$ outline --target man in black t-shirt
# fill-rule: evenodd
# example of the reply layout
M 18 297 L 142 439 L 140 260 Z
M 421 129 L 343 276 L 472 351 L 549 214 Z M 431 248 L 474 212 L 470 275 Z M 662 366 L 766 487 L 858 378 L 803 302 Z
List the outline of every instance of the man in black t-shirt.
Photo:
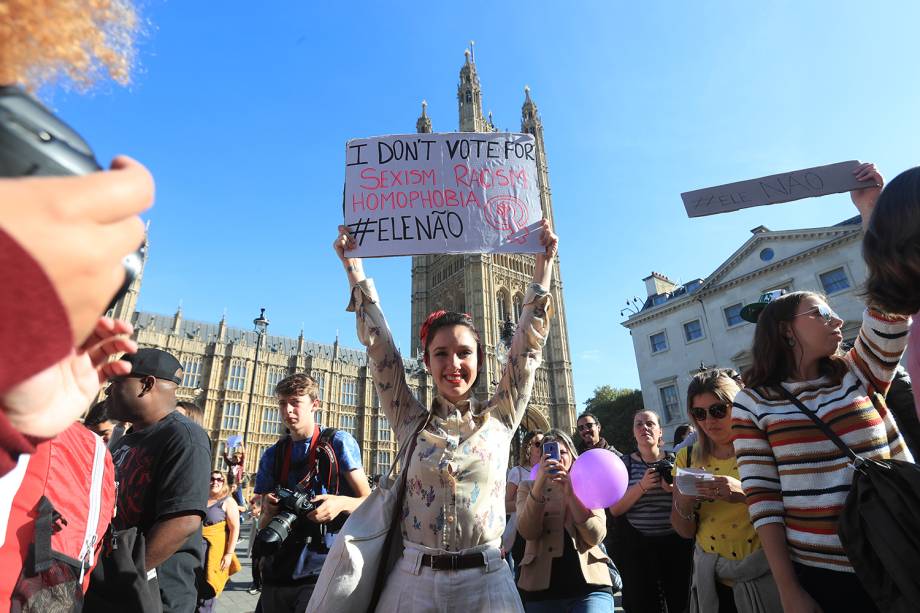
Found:
M 146 539 L 146 570 L 155 569 L 164 612 L 190 613 L 197 605 L 196 573 L 202 568 L 204 547 L 200 526 L 206 510 L 210 469 L 210 446 L 204 430 L 175 409 L 176 404 L 175 391 L 182 378 L 181 364 L 168 352 L 146 348 L 124 358 L 132 363 L 132 374 L 111 379 L 107 389 L 109 413 L 113 418 L 132 422 L 132 431 L 119 440 L 112 451 L 118 486 L 117 513 L 112 523 L 117 530 L 136 526 Z

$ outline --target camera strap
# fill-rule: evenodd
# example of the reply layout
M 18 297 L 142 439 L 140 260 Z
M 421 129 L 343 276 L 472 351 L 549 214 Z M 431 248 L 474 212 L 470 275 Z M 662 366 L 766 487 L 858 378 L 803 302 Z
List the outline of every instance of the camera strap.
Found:
M 293 446 L 293 439 L 288 435 L 284 440 L 283 444 L 284 450 L 278 483 L 286 486 L 292 462 Z M 311 439 L 307 456 L 307 474 L 305 479 L 309 479 L 312 475 L 315 469 L 316 463 L 316 455 L 321 433 L 319 426 L 315 425 L 314 432 Z

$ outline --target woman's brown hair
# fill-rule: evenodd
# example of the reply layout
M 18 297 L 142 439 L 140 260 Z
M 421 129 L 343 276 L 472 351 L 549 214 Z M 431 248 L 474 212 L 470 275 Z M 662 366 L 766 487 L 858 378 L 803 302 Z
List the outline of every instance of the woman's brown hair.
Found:
M 865 285 L 865 293 L 870 304 L 885 312 L 908 315 L 920 312 L 920 166 L 901 173 L 884 188 L 878 199 L 863 240 L 863 256 L 867 266 L 868 275 Z
M 731 413 L 731 406 L 735 396 L 741 388 L 725 369 L 713 369 L 696 374 L 690 381 L 687 392 L 687 407 L 688 415 L 692 421 L 695 421 L 690 413 L 695 397 L 705 393 L 710 393 L 717 397 L 720 401 L 728 405 L 728 412 Z M 714 450 L 714 442 L 698 424 L 696 428 L 697 436 L 697 444 L 693 447 L 699 451 L 694 454 L 693 464 L 697 465 L 708 460 Z
M 752 348 L 753 360 L 752 366 L 745 372 L 743 378 L 747 387 L 776 386 L 793 376 L 799 352 L 803 351 L 800 342 L 791 347 L 784 332 L 784 324 L 790 325 L 799 309 L 801 302 L 806 298 L 814 298 L 824 301 L 824 297 L 818 293 L 806 291 L 800 291 L 783 295 L 767 305 L 760 314 L 756 326 Z M 821 359 L 819 365 L 820 375 L 829 377 L 836 385 L 849 369 L 839 352 Z
M 543 430 L 537 430 L 528 433 L 523 440 L 519 456 L 519 460 L 518 464 L 523 467 L 530 465 L 530 449 L 533 439 L 538 436 L 544 436 Z
M 134 38 L 138 28 L 138 20 L 131 0 L 1 0 L 0 5 L 0 83 L 7 84 L 19 83 L 33 88 L 64 75 L 80 87 L 88 87 L 106 73 L 120 83 L 128 83 L 134 54 Z

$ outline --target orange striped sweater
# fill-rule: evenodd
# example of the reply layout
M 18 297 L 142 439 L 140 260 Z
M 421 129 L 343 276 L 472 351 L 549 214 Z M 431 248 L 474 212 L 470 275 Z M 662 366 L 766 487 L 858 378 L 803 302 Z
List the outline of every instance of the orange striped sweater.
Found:
M 813 422 L 776 390 L 747 388 L 736 395 L 733 412 L 734 446 L 751 519 L 755 528 L 771 523 L 784 523 L 791 559 L 799 563 L 838 571 L 853 572 L 837 534 L 837 523 L 853 478 L 848 458 Z M 855 453 L 872 458 L 892 458 L 913 461 L 890 412 L 876 410 L 867 392 L 867 384 L 885 394 L 908 339 L 909 318 L 889 317 L 867 308 L 856 344 L 845 357 L 850 368 L 838 385 L 825 378 L 804 382 L 785 382 L 784 386 L 810 410 L 814 411 Z

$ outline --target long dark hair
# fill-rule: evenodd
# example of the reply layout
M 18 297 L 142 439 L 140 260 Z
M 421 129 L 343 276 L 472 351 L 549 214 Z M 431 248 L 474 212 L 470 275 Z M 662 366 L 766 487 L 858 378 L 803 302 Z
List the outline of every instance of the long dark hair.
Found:
M 863 240 L 863 256 L 867 266 L 868 274 L 865 286 L 865 293 L 871 304 L 886 312 L 901 314 L 912 314 L 920 311 L 920 167 L 915 167 L 900 174 L 885 187 L 878 199 Z
M 752 366 L 744 373 L 744 382 L 749 387 L 775 386 L 790 378 L 794 372 L 799 352 L 804 351 L 800 344 L 791 347 L 784 332 L 784 324 L 790 325 L 802 301 L 808 297 L 824 300 L 823 296 L 814 292 L 800 291 L 783 295 L 767 305 L 761 313 L 756 326 L 752 348 L 753 360 Z M 833 383 L 838 383 L 849 368 L 839 353 L 820 359 L 819 369 L 820 375 L 830 377 Z

